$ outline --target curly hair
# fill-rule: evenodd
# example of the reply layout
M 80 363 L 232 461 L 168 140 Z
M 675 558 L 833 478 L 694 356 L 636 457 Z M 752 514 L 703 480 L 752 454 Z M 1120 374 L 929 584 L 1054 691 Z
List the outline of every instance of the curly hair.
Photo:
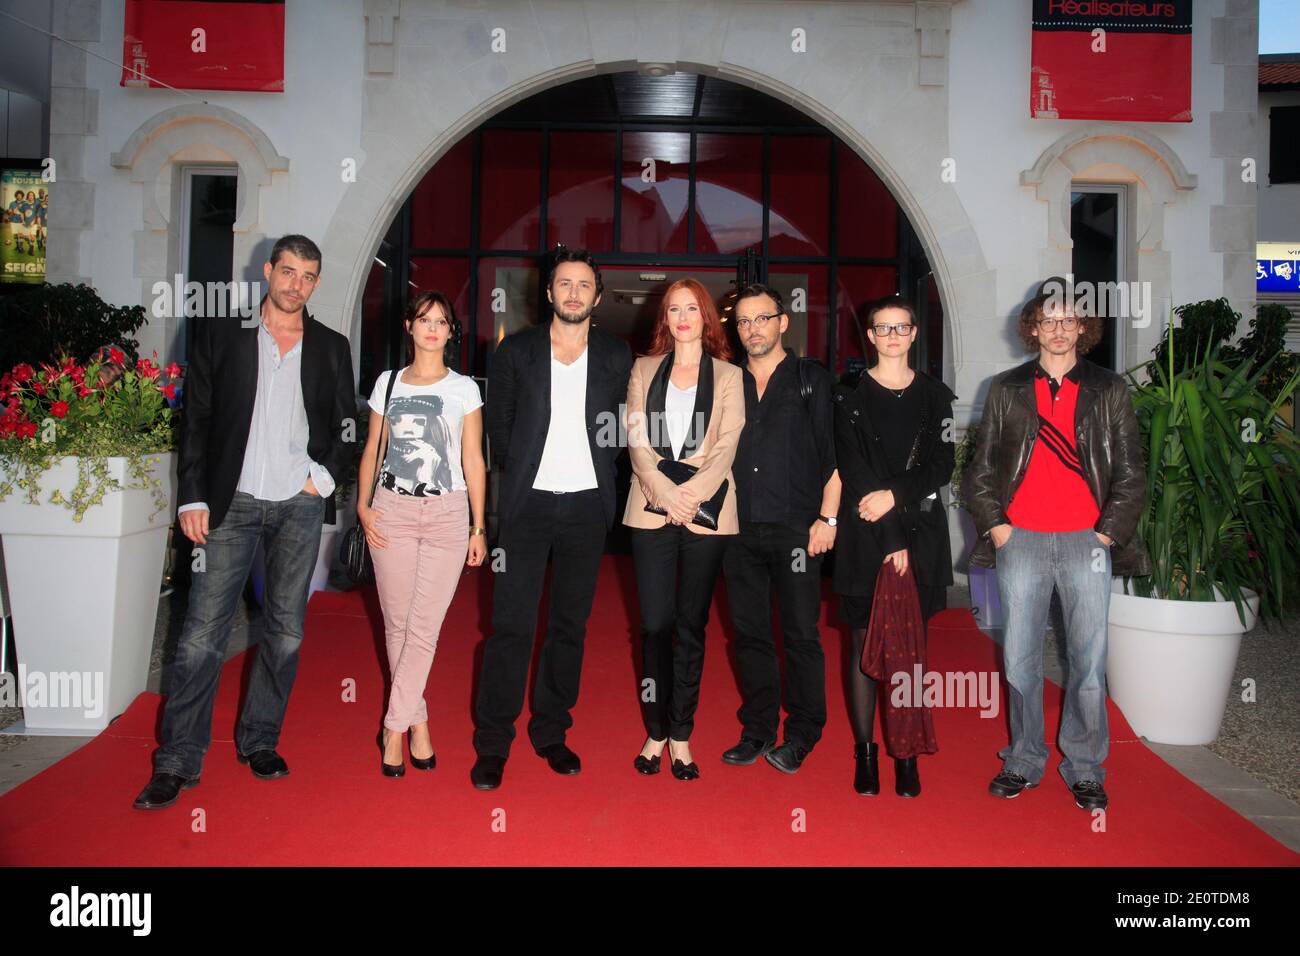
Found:
M 702 343 L 704 350 L 713 358 L 731 362 L 732 351 L 716 307 L 707 290 L 699 281 L 693 278 L 686 278 L 673 282 L 661 297 L 656 324 L 648 354 L 662 355 L 674 350 L 674 340 L 669 328 L 668 315 L 668 304 L 671 297 L 677 290 L 686 289 L 693 294 L 699 306 L 703 320 Z
M 1060 297 L 1060 290 L 1068 288 L 1064 279 L 1051 278 L 1040 284 L 1038 293 L 1021 307 L 1018 324 L 1018 333 L 1027 353 L 1038 352 L 1041 346 L 1034 332 L 1038 322 L 1043 316 L 1043 304 L 1055 296 Z M 1079 314 L 1079 336 L 1076 347 L 1078 354 L 1084 355 L 1099 343 L 1104 333 L 1103 320 L 1097 317 Z

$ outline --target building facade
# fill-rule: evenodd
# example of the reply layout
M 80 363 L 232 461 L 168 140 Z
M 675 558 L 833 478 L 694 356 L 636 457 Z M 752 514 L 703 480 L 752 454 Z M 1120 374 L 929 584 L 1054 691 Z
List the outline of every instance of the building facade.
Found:
M 680 241 L 666 228 L 660 248 L 628 250 L 613 242 L 613 259 L 639 274 L 653 269 L 733 269 L 724 259 L 759 257 L 758 275 L 779 276 L 770 192 L 781 175 L 799 173 L 801 156 L 772 147 L 789 130 L 826 141 L 807 159 L 814 178 L 857 165 L 868 172 L 817 202 L 835 199 L 826 248 L 797 248 L 785 264 L 806 269 L 804 348 L 839 371 L 856 355 L 848 327 L 868 297 L 932 288 L 929 359 L 959 397 L 960 423 L 977 414 L 991 375 L 1024 360 L 1012 326 L 1021 304 L 1044 276 L 1088 271 L 1082 261 L 1149 292 L 1147 315 L 1118 320 L 1103 360 L 1113 368 L 1138 364 L 1157 342 L 1171 305 L 1224 296 L 1245 316 L 1254 314 L 1257 185 L 1243 174 L 1243 161 L 1257 157 L 1257 4 L 1253 0 L 1197 0 L 1192 34 L 1192 122 L 1126 123 L 1031 119 L 1029 4 L 1001 0 L 874 0 L 874 2 L 322 0 L 285 7 L 284 93 L 185 92 L 121 86 L 124 0 L 56 0 L 50 5 L 50 30 L 97 56 L 56 40 L 50 54 L 49 155 L 57 162 L 57 201 L 50 207 L 47 278 L 88 282 L 109 302 L 152 304 L 157 283 L 191 275 L 192 247 L 204 248 L 194 197 L 213 184 L 201 176 L 232 176 L 230 279 L 255 279 L 275 238 L 296 231 L 317 239 L 325 254 L 313 314 L 352 340 L 361 381 L 393 358 L 391 329 L 406 290 L 425 278 L 409 272 L 414 259 L 439 259 L 439 241 L 413 240 L 422 189 L 449 216 L 464 188 L 440 189 L 439 162 L 470 152 L 466 183 L 479 217 L 440 257 L 460 262 L 425 265 L 425 275 L 457 286 L 458 308 L 474 320 L 463 359 L 480 374 L 490 361 L 490 347 L 509 323 L 529 321 L 527 294 L 500 291 L 510 283 L 494 253 L 521 253 L 518 269 L 554 244 L 541 214 L 523 249 L 486 247 L 480 207 L 508 201 L 510 162 L 493 167 L 483 139 L 511 132 L 503 117 L 523 109 L 523 121 L 514 132 L 537 130 L 540 206 L 552 174 L 572 177 L 586 151 L 557 134 L 612 135 L 609 193 L 639 201 L 637 134 L 652 159 L 654 134 L 682 129 L 624 117 L 582 129 L 597 110 L 556 92 L 605 79 L 636 90 L 658 80 L 721 97 L 740 89 L 751 93 L 743 115 L 714 120 L 696 109 L 685 120 L 689 151 L 665 163 L 689 168 L 678 216 L 698 217 L 702 182 L 759 202 L 763 226 L 705 251 L 689 236 L 684 256 L 675 260 L 662 244 Z M 184 359 L 184 319 L 156 314 L 140 337 L 144 351 Z M 700 172 L 701 136 L 748 135 L 762 154 L 721 150 L 721 176 Z M 730 163 L 759 171 L 750 188 L 724 174 Z M 860 202 L 863 191 L 883 190 L 885 202 Z M 894 238 L 872 249 L 869 237 L 889 231 Z M 398 240 L 402 264 L 382 257 Z

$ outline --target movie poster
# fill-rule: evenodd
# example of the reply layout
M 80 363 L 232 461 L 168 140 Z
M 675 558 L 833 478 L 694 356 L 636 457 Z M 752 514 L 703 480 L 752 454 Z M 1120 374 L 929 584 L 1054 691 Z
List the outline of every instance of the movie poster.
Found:
M 45 278 L 46 236 L 49 188 L 50 184 L 44 181 L 39 170 L 21 170 L 7 169 L 0 172 L 0 282 L 13 283 L 40 284 Z

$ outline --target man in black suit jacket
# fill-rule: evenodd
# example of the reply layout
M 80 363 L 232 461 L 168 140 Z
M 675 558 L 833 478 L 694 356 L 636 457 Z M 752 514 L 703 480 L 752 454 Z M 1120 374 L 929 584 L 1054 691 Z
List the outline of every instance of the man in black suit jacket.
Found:
M 591 609 L 606 535 L 615 518 L 615 462 L 620 450 L 616 427 L 632 364 L 632 352 L 624 341 L 591 325 L 590 317 L 602 290 L 598 266 L 587 252 L 561 249 L 551 270 L 547 293 L 554 315 L 553 321 L 504 338 L 491 359 L 486 416 L 494 460 L 502 470 L 498 499 L 500 568 L 495 561 L 493 633 L 486 643 L 476 709 L 476 761 L 470 777 L 479 790 L 499 787 L 523 703 L 547 558 L 553 556 L 548 630 L 539 663 L 529 735 L 534 748 L 560 774 L 578 773 L 581 761 L 564 743 L 578 692 L 586 624 Z
M 196 786 L 211 734 L 212 711 L 234 611 L 247 579 L 259 538 L 263 543 L 267 569 L 264 599 L 264 633 L 256 653 L 235 739 L 237 755 L 261 779 L 287 776 L 288 767 L 275 748 L 296 672 L 310 579 L 319 549 L 322 523 L 334 519 L 333 492 L 347 462 L 355 430 L 356 398 L 347 338 L 315 321 L 304 309 L 318 282 L 322 253 L 309 238 L 293 235 L 278 240 L 263 271 L 269 286 L 257 324 L 212 317 L 196 325 L 187 372 L 179 456 L 179 518 L 183 533 L 194 542 L 196 560 L 185 623 L 172 667 L 162 725 L 162 745 L 154 754 L 154 775 L 133 806 L 151 810 L 175 803 L 180 790 Z

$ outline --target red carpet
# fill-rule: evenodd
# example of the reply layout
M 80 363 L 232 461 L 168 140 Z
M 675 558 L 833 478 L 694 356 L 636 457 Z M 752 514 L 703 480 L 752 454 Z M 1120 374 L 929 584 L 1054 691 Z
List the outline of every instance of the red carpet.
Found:
M 1009 802 L 990 797 L 985 790 L 1006 737 L 1005 705 L 997 718 L 981 719 L 976 708 L 935 710 L 940 753 L 920 760 L 924 794 L 913 801 L 894 796 L 892 762 L 881 757 L 882 795 L 868 799 L 851 791 L 852 745 L 841 689 L 843 632 L 826 625 L 830 719 L 823 740 L 796 776 L 784 776 L 765 764 L 731 768 L 717 758 L 738 739 L 738 692 L 720 612 L 715 605 L 693 750 L 703 775 L 695 782 L 637 775 L 631 764 L 643 741 L 633 654 L 634 591 L 628 559 L 608 558 L 588 635 L 582 694 L 569 742 L 584 760 L 580 776 L 560 778 L 532 753 L 525 736 L 526 711 L 501 790 L 483 793 L 470 787 L 472 684 L 489 616 L 485 573 L 467 573 L 444 628 L 427 693 L 438 766 L 431 775 L 409 769 L 401 780 L 381 777 L 375 737 L 385 705 L 377 639 L 381 624 L 373 593 L 317 594 L 310 603 L 302 661 L 280 746 L 293 771 L 287 779 L 260 782 L 235 761 L 232 739 L 245 654 L 225 667 L 202 783 L 169 809 L 144 814 L 129 806 L 148 776 L 160 698 L 143 694 L 110 729 L 55 766 L 0 799 L 0 863 L 7 865 L 489 865 L 527 864 L 663 865 L 1296 865 L 1300 858 L 1166 765 L 1138 740 L 1112 705 L 1108 788 L 1112 802 L 1103 833 L 1073 802 L 1051 761 L 1043 786 Z M 998 670 L 998 651 L 965 611 L 947 611 L 932 621 L 930 667 L 939 671 Z M 1048 687 L 1048 740 L 1054 740 L 1061 693 Z M 355 702 L 344 701 L 347 681 L 355 680 Z

